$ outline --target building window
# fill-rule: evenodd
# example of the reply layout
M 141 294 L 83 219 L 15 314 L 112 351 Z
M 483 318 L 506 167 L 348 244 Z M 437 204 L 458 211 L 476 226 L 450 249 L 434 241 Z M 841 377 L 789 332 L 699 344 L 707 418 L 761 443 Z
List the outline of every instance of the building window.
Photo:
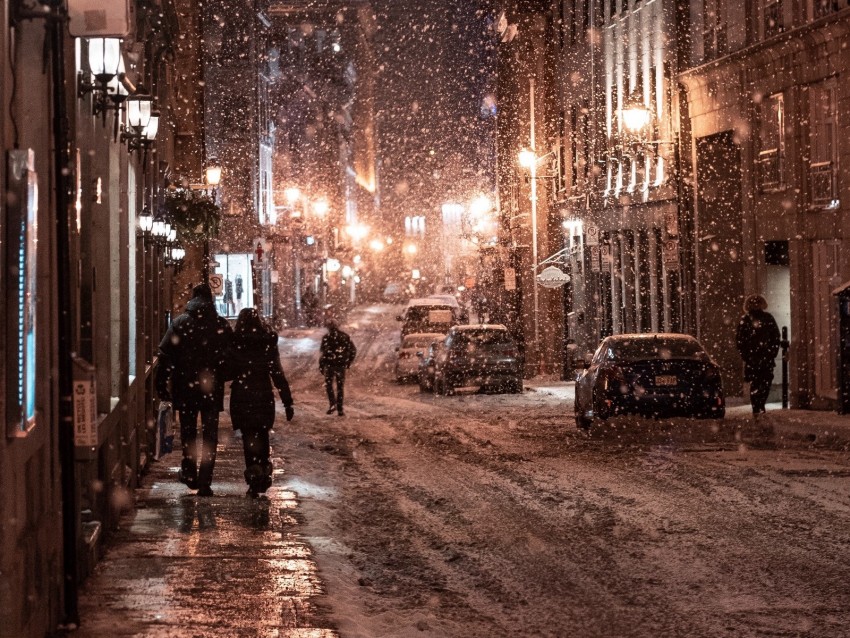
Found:
M 757 167 L 757 174 L 758 186 L 763 190 L 769 190 L 779 188 L 783 185 L 784 137 L 784 101 L 782 93 L 765 98 L 761 105 L 761 114 L 759 124 Z
M 406 236 L 423 238 L 425 234 L 425 216 L 406 216 L 405 221 L 405 232 Z
M 839 4 L 838 0 L 812 0 L 813 3 L 812 8 L 812 19 L 819 19 L 839 10 Z
M 703 0 L 703 59 L 707 61 L 723 55 L 727 53 L 727 32 L 724 9 L 724 0 Z
M 811 195 L 811 202 L 816 205 L 832 205 L 837 199 L 837 146 L 836 142 L 837 122 L 836 96 L 834 84 L 823 84 L 809 88 L 810 122 L 810 149 L 809 172 Z
M 6 271 L 9 275 L 7 301 L 9 328 L 8 334 L 11 358 L 8 399 L 10 404 L 8 412 L 9 433 L 13 435 L 28 431 L 35 425 L 37 362 L 36 326 L 37 298 L 36 294 L 38 229 L 37 224 L 37 176 L 33 170 L 34 160 L 32 151 L 12 151 L 10 155 L 7 216 L 8 263 Z
M 784 29 L 782 10 L 783 8 L 781 0 L 763 0 L 763 36 L 765 39 L 781 33 Z

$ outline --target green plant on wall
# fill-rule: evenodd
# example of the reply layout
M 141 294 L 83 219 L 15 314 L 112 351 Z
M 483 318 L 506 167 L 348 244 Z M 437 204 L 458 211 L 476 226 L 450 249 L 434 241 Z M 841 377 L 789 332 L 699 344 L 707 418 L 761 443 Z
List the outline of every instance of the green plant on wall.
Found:
M 167 191 L 165 199 L 165 207 L 170 221 L 177 229 L 178 237 L 188 243 L 193 243 L 216 237 L 219 231 L 221 216 L 221 209 L 210 196 L 203 192 L 186 189 L 176 189 Z

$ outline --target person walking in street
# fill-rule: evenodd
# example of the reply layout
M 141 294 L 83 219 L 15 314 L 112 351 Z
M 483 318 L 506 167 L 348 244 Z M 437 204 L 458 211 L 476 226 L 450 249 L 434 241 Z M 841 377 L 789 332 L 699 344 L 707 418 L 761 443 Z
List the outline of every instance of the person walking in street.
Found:
M 159 362 L 156 375 L 157 390 L 161 399 L 172 402 L 179 415 L 183 457 L 177 478 L 191 489 L 198 489 L 198 496 L 212 496 L 211 484 L 217 449 L 219 414 L 223 409 L 224 379 L 224 358 L 232 337 L 232 331 L 227 321 L 217 314 L 209 284 L 201 284 L 194 287 L 192 297 L 186 307 L 186 312 L 177 317 L 167 331 L 159 346 Z M 199 413 L 201 418 L 201 451 L 199 456 L 197 449 Z
M 744 362 L 744 380 L 750 384 L 750 399 L 754 416 L 765 412 L 765 406 L 773 379 L 775 362 L 780 346 L 780 333 L 774 317 L 766 311 L 768 304 L 762 295 L 751 295 L 745 300 L 744 313 L 738 325 L 736 335 L 736 346 Z
M 343 402 L 346 371 L 350 366 L 356 357 L 356 349 L 348 334 L 340 330 L 335 319 L 327 319 L 325 325 L 328 331 L 322 338 L 320 350 L 319 367 L 324 377 L 329 403 L 327 414 L 332 414 L 335 410 L 339 416 L 344 416 Z M 336 386 L 336 392 L 334 392 L 334 382 Z
M 241 310 L 235 325 L 232 345 L 228 359 L 229 375 L 232 379 L 230 401 L 230 412 L 234 430 L 241 430 L 245 464 L 244 476 L 248 487 L 248 495 L 255 498 L 271 486 L 273 468 L 270 459 L 269 431 L 273 428 L 275 417 L 275 403 L 272 385 L 276 388 L 284 407 L 287 421 L 293 419 L 294 413 L 292 394 L 281 364 L 277 333 L 264 323 L 254 307 Z

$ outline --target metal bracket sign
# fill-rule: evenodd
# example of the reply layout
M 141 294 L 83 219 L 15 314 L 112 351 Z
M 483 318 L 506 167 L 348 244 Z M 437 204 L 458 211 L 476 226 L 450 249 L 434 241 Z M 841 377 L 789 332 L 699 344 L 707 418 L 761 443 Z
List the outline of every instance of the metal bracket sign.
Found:
M 564 285 L 570 281 L 570 276 L 562 271 L 556 266 L 549 266 L 536 276 L 536 279 L 539 284 L 547 288 L 557 288 Z
M 504 269 L 504 289 L 508 291 L 516 290 L 516 272 L 514 268 L 509 267 Z
M 585 226 L 584 233 L 585 245 L 590 246 L 598 246 L 600 242 L 599 239 L 600 235 L 598 226 L 594 224 L 588 224 Z
M 663 242 L 662 251 L 662 258 L 665 266 L 668 271 L 679 270 L 679 244 L 678 240 L 667 240 Z

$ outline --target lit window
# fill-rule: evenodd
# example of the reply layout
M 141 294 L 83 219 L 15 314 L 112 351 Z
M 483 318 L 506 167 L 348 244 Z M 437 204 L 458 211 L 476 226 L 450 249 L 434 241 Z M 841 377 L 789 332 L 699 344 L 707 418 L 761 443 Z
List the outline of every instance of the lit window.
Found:
M 761 115 L 759 125 L 757 168 L 758 186 L 763 189 L 774 189 L 783 186 L 784 138 L 784 101 L 782 93 L 769 96 L 761 103 Z

